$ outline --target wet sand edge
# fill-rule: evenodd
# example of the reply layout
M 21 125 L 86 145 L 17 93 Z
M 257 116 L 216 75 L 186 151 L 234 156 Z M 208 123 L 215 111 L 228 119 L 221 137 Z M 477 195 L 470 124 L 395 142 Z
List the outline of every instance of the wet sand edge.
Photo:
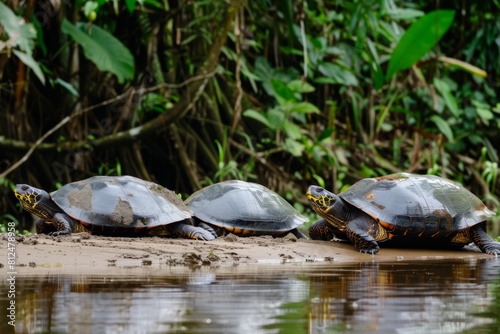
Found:
M 0 235 L 0 246 L 4 253 L 0 258 L 3 273 L 14 272 L 20 276 L 27 275 L 32 276 L 58 274 L 115 275 L 163 275 L 166 270 L 179 269 L 192 270 L 198 268 L 258 267 L 285 264 L 299 265 L 318 264 L 341 264 L 367 262 L 385 262 L 482 259 L 492 257 L 482 253 L 476 247 L 466 247 L 460 250 L 409 249 L 382 248 L 377 255 L 368 255 L 357 252 L 351 243 L 296 239 L 292 236 L 283 238 L 261 237 L 240 238 L 233 235 L 211 241 L 202 241 L 179 239 L 169 239 L 157 237 L 139 238 L 105 237 L 91 235 L 87 233 L 77 233 L 67 236 L 52 237 L 45 235 L 18 236 L 14 246 L 15 258 L 15 266 L 11 268 L 7 258 L 12 249 L 5 234 Z

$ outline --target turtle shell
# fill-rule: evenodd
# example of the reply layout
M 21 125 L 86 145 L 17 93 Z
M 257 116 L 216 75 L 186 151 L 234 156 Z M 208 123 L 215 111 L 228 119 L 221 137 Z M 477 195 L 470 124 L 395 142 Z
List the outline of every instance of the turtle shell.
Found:
M 92 229 L 97 226 L 136 231 L 141 229 L 183 221 L 192 217 L 192 213 L 183 202 L 178 198 L 174 192 L 154 183 L 130 176 L 97 176 L 67 184 L 51 194 L 53 201 L 66 213 L 74 219 L 80 221 L 83 225 Z
M 232 180 L 213 184 L 194 193 L 186 199 L 185 203 L 194 213 L 195 217 L 205 222 L 225 229 L 234 233 L 239 230 L 244 234 L 268 234 L 275 235 L 289 231 L 299 226 L 309 219 L 301 215 L 284 199 L 280 195 L 261 185 L 254 183 L 236 180 Z
M 427 236 L 442 235 L 464 229 L 485 221 L 494 214 L 479 198 L 463 187 L 441 177 L 430 175 L 417 175 L 406 173 L 399 173 L 382 177 L 362 179 L 339 195 L 342 199 L 378 220 L 381 225 L 390 230 L 403 231 L 408 236 Z

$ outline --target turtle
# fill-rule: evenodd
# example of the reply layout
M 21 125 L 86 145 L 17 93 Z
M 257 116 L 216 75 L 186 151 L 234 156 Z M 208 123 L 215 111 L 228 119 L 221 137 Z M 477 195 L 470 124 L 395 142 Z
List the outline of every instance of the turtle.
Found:
M 308 238 L 296 228 L 309 220 L 297 212 L 288 202 L 275 192 L 260 184 L 238 180 L 229 180 L 210 185 L 194 193 L 185 200 L 186 205 L 193 211 L 198 226 L 203 226 L 207 229 L 212 228 L 220 237 L 230 233 L 240 236 L 249 236 L 270 235 L 276 237 L 281 237 L 291 233 L 298 238 Z
M 17 184 L 15 188 L 15 195 L 24 209 L 39 217 L 36 226 L 37 233 L 49 234 L 54 236 L 86 231 L 92 234 L 115 236 L 167 236 L 206 240 L 211 240 L 216 238 L 210 231 L 194 226 L 193 213 L 175 193 L 155 183 L 146 181 L 135 177 L 127 176 L 97 176 L 67 184 L 50 194 L 45 191 L 26 184 Z
M 486 232 L 486 220 L 494 215 L 481 200 L 464 187 L 444 178 L 432 175 L 421 175 L 406 173 L 398 173 L 380 177 L 362 179 L 338 195 L 332 193 L 319 186 L 309 186 L 307 196 L 312 208 L 322 219 L 310 226 L 309 235 L 311 239 L 322 240 L 330 240 L 335 237 L 351 241 L 360 252 L 374 254 L 379 251 L 379 245 L 389 245 L 418 247 L 459 248 L 472 242 L 476 244 L 482 252 L 496 255 L 500 254 L 500 243 L 493 240 Z

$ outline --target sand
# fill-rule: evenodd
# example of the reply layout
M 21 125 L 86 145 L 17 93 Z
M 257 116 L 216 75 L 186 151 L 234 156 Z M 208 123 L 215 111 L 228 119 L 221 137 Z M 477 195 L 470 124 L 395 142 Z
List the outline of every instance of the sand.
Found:
M 54 237 L 46 235 L 17 236 L 14 244 L 8 242 L 7 233 L 0 236 L 0 243 L 5 255 L 0 258 L 0 264 L 4 273 L 15 272 L 17 276 L 27 275 L 31 276 L 65 274 L 103 275 L 129 275 L 140 274 L 161 275 L 162 271 L 175 267 L 188 268 L 215 268 L 233 266 L 260 266 L 292 263 L 298 265 L 317 263 L 336 265 L 340 264 L 366 262 L 387 262 L 462 259 L 479 259 L 491 256 L 480 252 L 476 247 L 470 246 L 460 250 L 404 249 L 382 248 L 377 255 L 368 255 L 357 252 L 352 244 L 343 242 L 296 239 L 291 235 L 284 238 L 260 237 L 239 237 L 231 235 L 211 241 L 203 241 L 154 237 L 140 238 L 108 237 L 97 236 L 86 233 L 77 233 L 70 235 Z M 15 265 L 10 269 L 7 253 L 14 251 L 16 256 Z

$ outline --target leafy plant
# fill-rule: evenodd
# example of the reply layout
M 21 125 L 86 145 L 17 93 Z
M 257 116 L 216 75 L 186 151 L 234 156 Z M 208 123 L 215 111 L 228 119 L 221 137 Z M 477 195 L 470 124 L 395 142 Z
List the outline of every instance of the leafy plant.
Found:
M 449 29 L 454 19 L 455 12 L 451 10 L 436 10 L 425 15 L 412 24 L 399 41 L 392 53 L 385 78 L 388 80 L 397 72 L 411 67 L 431 50 Z
M 295 2 L 287 1 L 270 6 L 268 1 L 221 1 L 159 2 L 155 0 L 95 1 L 82 0 L 39 21 L 29 8 L 31 2 L 10 2 L 0 8 L 0 23 L 4 29 L 0 57 L 1 90 L 0 119 L 0 149 L 2 166 L 28 161 L 9 176 L 13 179 L 32 178 L 46 187 L 93 174 L 153 174 L 159 182 L 181 193 L 190 193 L 203 182 L 215 182 L 229 178 L 254 178 L 286 194 L 293 187 L 292 197 L 308 207 L 303 195 L 308 184 L 317 183 L 337 192 L 361 178 L 403 171 L 443 175 L 460 180 L 479 196 L 493 203 L 500 194 L 496 175 L 500 119 L 498 96 L 500 21 L 498 1 L 472 2 L 358 1 L 336 0 Z M 18 52 L 30 56 L 35 64 L 25 74 L 24 70 L 31 63 L 18 57 Z M 15 206 L 5 196 L 3 212 L 13 213 Z M 77 152 L 78 159 L 69 159 L 71 152 Z M 43 85 L 40 72 L 51 85 Z M 453 16 L 460 11 L 460 21 Z M 79 47 L 69 47 L 73 40 Z
M 284 150 L 297 157 L 302 155 L 305 146 L 301 141 L 303 134 L 299 125 L 307 123 L 306 115 L 320 112 L 316 106 L 309 102 L 302 101 L 302 94 L 309 93 L 314 91 L 314 87 L 311 85 L 298 79 L 292 80 L 285 82 L 277 78 L 268 78 L 266 90 L 269 94 L 275 98 L 276 105 L 262 113 L 252 109 L 247 109 L 243 114 L 247 117 L 252 118 L 260 122 L 275 133 L 275 142 L 277 146 L 283 145 Z M 269 66 L 265 63 L 260 66 Z
M 33 50 L 35 46 L 35 41 L 37 34 L 35 27 L 32 23 L 28 23 L 21 17 L 16 16 L 14 12 L 8 7 L 4 3 L 0 2 L 0 24 L 8 35 L 7 39 L 3 41 L 0 41 L 0 52 L 11 52 L 16 56 L 27 66 L 31 68 L 42 84 L 45 84 L 45 77 L 39 64 L 33 57 Z
M 29 231 L 25 230 L 20 231 L 19 228 L 19 222 L 17 218 L 13 215 L 9 214 L 4 214 L 0 215 L 0 233 L 3 233 L 12 232 L 12 228 L 14 228 L 13 234 L 17 235 L 21 234 L 23 235 L 27 235 L 31 234 Z
M 61 27 L 63 32 L 69 34 L 76 42 L 82 46 L 85 56 L 95 64 L 100 70 L 110 72 L 116 75 L 119 83 L 132 79 L 134 75 L 134 58 L 128 49 L 117 39 L 110 33 L 94 24 L 87 33 L 83 31 L 88 27 L 85 23 L 80 22 L 75 26 L 71 24 L 68 20 L 64 19 Z
M 254 167 L 254 161 L 249 161 L 243 165 L 239 165 L 235 159 L 229 159 L 227 154 L 228 150 L 227 133 L 225 133 L 223 139 L 222 143 L 217 140 L 215 142 L 217 147 L 218 157 L 218 168 L 212 179 L 205 179 L 205 183 L 209 183 L 210 184 L 226 180 L 236 179 L 237 180 L 245 180 L 255 178 L 255 176 L 252 172 Z

